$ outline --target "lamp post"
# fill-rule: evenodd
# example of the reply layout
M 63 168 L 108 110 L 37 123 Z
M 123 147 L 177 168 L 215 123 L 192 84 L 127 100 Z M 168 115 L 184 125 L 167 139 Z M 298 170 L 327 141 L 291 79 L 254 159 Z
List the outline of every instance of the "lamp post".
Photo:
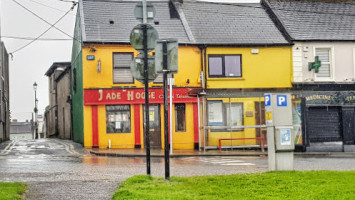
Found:
M 35 139 L 38 139 L 38 128 L 37 115 L 38 111 L 37 107 L 38 101 L 36 95 L 37 85 L 36 81 L 33 85 L 33 87 L 35 94 L 35 106 L 34 110 L 35 114 Z

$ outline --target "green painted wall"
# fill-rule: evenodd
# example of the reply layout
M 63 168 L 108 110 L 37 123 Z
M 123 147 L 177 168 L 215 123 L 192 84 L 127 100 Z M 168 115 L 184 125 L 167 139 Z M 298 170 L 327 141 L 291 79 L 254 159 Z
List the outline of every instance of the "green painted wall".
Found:
M 72 52 L 71 69 L 71 84 L 72 106 L 72 113 L 73 133 L 73 137 L 74 141 L 83 144 L 84 142 L 84 134 L 83 111 L 83 83 L 82 70 L 83 66 L 82 57 L 82 31 L 81 26 L 80 7 L 78 7 L 75 26 L 74 32 L 74 36 Z

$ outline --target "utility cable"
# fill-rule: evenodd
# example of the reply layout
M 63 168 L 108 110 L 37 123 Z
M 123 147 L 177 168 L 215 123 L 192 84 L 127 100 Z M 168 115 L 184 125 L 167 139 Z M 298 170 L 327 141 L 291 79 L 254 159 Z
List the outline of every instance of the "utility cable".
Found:
M 13 57 L 13 54 L 23 49 L 31 44 L 37 40 L 46 33 L 52 28 L 55 27 L 56 24 L 60 21 L 71 11 L 72 11 L 76 4 L 72 4 L 74 5 L 69 9 L 71 10 L 68 11 L 60 18 L 53 24 L 51 24 L 51 26 L 45 31 L 36 38 L 30 42 L 14 51 L 8 54 L 12 57 Z M 14 1 L 16 0 L 12 0 Z
M 71 38 L 73 38 L 72 36 L 66 33 L 60 29 L 54 26 L 52 26 L 52 24 L 46 20 L 39 16 L 35 13 L 30 10 L 15 0 L 11 0 L 26 10 L 40 19 L 51 26 L 52 27 L 56 29 L 66 35 Z M 66 14 L 64 16 L 68 14 L 70 10 L 71 12 L 77 4 L 78 3 L 74 2 L 73 5 L 67 13 L 66 11 Z
M 72 39 L 68 39 L 62 38 L 64 39 L 58 38 L 37 38 L 25 37 L 9 36 L 1 36 L 1 38 L 15 39 L 24 40 L 35 40 L 35 39 L 39 41 L 72 41 Z
M 59 11 L 65 13 L 66 11 L 53 7 L 42 3 L 34 0 L 30 0 L 30 1 L 43 6 L 46 7 L 51 8 L 51 9 Z M 75 14 L 68 13 L 71 15 L 75 16 Z

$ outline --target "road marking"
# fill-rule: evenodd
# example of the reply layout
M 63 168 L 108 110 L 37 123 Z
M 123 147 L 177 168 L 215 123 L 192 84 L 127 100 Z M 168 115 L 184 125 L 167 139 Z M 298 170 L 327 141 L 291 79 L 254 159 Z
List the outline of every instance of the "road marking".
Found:
M 9 154 L 9 153 L 12 149 L 14 145 L 15 145 L 17 141 L 16 140 L 12 140 L 5 148 L 4 150 L 0 152 L 0 155 L 5 155 Z
M 252 166 L 256 164 L 250 163 L 228 163 L 226 164 L 222 164 L 220 165 L 229 166 Z

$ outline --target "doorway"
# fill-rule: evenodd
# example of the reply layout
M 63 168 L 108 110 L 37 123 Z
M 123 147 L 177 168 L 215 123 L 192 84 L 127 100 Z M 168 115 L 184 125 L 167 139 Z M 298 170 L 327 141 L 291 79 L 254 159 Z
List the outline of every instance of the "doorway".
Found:
M 264 125 L 266 124 L 265 117 L 265 105 L 264 101 L 259 101 L 261 102 L 255 102 L 255 117 L 256 125 Z M 256 137 L 263 137 L 265 140 L 265 144 L 267 144 L 267 132 L 266 128 L 256 128 Z
M 160 105 L 158 104 L 150 104 L 149 107 L 149 124 L 150 134 L 149 132 L 150 147 L 156 149 L 160 149 L 161 147 L 161 129 L 160 110 Z M 145 137 L 145 124 L 146 122 L 145 115 L 145 105 L 143 105 L 143 110 L 144 128 L 143 126 L 144 134 Z M 144 142 L 145 142 L 145 138 L 144 136 Z

